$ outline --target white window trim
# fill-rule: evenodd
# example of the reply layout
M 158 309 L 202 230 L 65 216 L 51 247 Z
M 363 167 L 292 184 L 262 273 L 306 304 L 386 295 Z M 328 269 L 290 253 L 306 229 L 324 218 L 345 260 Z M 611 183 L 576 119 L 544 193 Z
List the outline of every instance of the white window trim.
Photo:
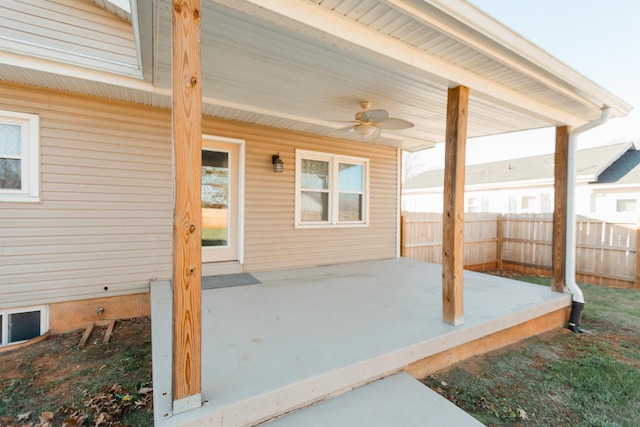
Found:
M 540 206 L 538 197 L 529 195 L 530 196 L 520 196 L 520 212 L 525 213 L 534 213 L 540 211 Z M 527 208 L 524 207 L 525 199 L 527 202 Z M 537 205 L 534 207 L 529 205 Z
M 29 114 L 0 110 L 0 122 L 4 123 L 13 124 L 21 126 L 21 189 L 17 190 L 0 188 L 0 202 L 39 202 L 40 180 L 40 156 L 39 152 L 40 146 L 40 139 L 39 116 L 35 114 Z
M 49 313 L 48 306 L 33 306 L 31 307 L 24 307 L 13 309 L 0 310 L 0 316 L 2 316 L 2 339 L 0 342 L 0 347 L 15 345 L 26 341 L 27 340 L 13 342 L 9 343 L 8 341 L 9 337 L 8 328 L 9 323 L 8 318 L 9 315 L 19 313 L 23 313 L 36 311 L 40 311 L 40 337 L 47 332 L 49 328 Z
M 328 153 L 305 150 L 296 150 L 295 200 L 295 221 L 294 228 L 299 229 L 322 228 L 369 227 L 369 204 L 370 200 L 369 187 L 369 159 Z M 301 171 L 302 159 L 325 161 L 329 162 L 330 167 L 329 176 L 329 217 L 328 221 L 316 222 L 305 222 L 301 221 L 301 179 L 302 173 Z M 338 221 L 338 204 L 339 192 L 337 188 L 332 188 L 338 183 L 339 163 L 346 163 L 362 165 L 363 169 L 363 221 Z
M 638 202 L 636 198 L 630 197 L 623 197 L 621 198 L 616 198 L 615 201 L 616 206 L 615 207 L 615 212 L 618 213 L 630 213 L 637 212 L 638 206 Z M 634 202 L 635 204 L 635 209 L 627 210 L 619 210 L 619 203 L 624 201 L 625 202 Z

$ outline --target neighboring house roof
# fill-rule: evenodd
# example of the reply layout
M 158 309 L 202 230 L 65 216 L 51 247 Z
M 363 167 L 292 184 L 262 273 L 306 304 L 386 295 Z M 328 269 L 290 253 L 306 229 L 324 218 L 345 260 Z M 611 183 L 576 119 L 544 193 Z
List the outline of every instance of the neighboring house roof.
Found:
M 640 185 L 640 151 L 634 150 L 629 150 L 618 159 L 598 177 L 597 184 L 608 184 L 621 186 Z
M 554 180 L 554 153 L 535 156 L 467 166 L 465 173 L 465 187 L 512 187 L 512 186 L 551 184 Z M 602 177 L 606 175 L 613 179 L 617 176 L 617 180 L 625 179 L 624 169 L 636 171 L 631 166 L 633 161 L 640 177 L 640 168 L 638 164 L 640 157 L 632 143 L 621 143 L 580 150 L 576 152 L 576 178 L 578 182 L 601 182 Z M 444 169 L 437 169 L 424 172 L 414 177 L 407 179 L 403 185 L 403 190 L 413 190 L 442 188 L 444 180 Z
M 377 143 L 415 151 L 445 140 L 447 89 L 461 85 L 469 88 L 468 138 L 559 125 L 577 126 L 599 117 L 604 106 L 612 108 L 612 117 L 626 116 L 632 107 L 464 0 L 338 0 L 334 1 L 210 0 L 201 2 L 202 111 L 205 115 L 321 135 L 360 140 L 355 132 L 334 134 L 343 125 L 332 120 L 351 120 L 359 109 L 359 101 L 372 101 L 372 108 L 387 109 L 392 116 L 410 120 L 416 127 L 400 131 L 384 130 Z M 103 0 L 3 0 L 3 9 L 10 11 L 0 22 L 0 80 L 171 109 L 172 83 L 171 21 L 173 10 L 171 0 L 139 0 L 135 2 Z M 125 10 L 128 3 L 135 6 L 130 12 Z

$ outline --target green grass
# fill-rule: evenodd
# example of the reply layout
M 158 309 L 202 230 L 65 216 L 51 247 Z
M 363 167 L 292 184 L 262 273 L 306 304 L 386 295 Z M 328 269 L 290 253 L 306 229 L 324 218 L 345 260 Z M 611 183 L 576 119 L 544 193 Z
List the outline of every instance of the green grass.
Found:
M 518 344 L 463 362 L 448 370 L 424 378 L 425 383 L 487 425 L 565 426 L 640 426 L 640 291 L 581 285 L 587 302 L 583 314 L 582 325 L 590 334 L 575 334 L 565 330 L 558 330 L 525 340 Z M 526 277 L 527 281 L 547 284 L 544 278 Z
M 202 228 L 202 241 L 226 241 L 228 238 L 228 229 L 225 227 L 213 227 L 209 228 Z

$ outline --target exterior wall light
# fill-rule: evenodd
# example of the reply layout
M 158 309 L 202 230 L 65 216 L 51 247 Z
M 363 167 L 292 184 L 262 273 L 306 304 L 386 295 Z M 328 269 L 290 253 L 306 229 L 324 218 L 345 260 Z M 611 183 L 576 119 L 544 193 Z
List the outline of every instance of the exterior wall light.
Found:
M 272 158 L 273 172 L 276 173 L 282 173 L 284 169 L 284 164 L 280 157 L 278 152 L 278 154 L 273 154 Z

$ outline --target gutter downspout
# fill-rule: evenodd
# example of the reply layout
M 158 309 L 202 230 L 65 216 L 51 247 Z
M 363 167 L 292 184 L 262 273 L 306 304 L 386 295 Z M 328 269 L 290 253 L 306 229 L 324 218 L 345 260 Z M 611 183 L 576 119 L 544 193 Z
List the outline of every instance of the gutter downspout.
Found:
M 579 327 L 582 310 L 585 304 L 584 295 L 576 282 L 576 224 L 575 201 L 576 171 L 576 164 L 575 160 L 577 148 L 577 138 L 580 134 L 608 122 L 612 109 L 609 107 L 604 107 L 600 117 L 573 130 L 569 133 L 568 140 L 567 181 L 567 201 L 566 234 L 565 283 L 568 290 L 572 295 L 572 305 L 568 328 L 574 332 L 583 332 Z

